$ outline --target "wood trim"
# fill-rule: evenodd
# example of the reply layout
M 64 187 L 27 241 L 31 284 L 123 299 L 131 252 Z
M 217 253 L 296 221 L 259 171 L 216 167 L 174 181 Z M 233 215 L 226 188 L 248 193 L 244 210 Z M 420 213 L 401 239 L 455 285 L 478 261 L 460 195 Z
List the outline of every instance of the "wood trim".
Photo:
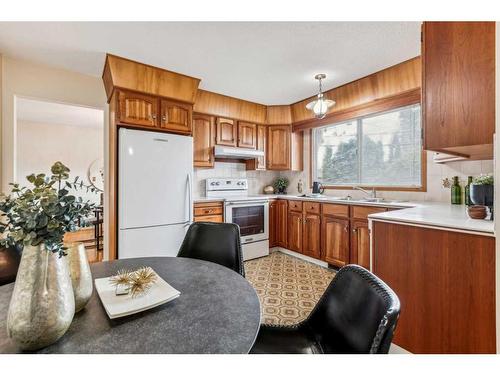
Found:
M 326 125 L 344 121 L 351 119 L 365 116 L 387 111 L 393 109 L 419 103 L 421 102 L 421 88 L 410 90 L 402 93 L 380 99 L 375 100 L 367 103 L 328 114 L 324 119 L 312 119 L 293 123 L 293 131 L 305 130 L 320 127 Z
M 221 117 L 244 121 L 259 124 L 266 124 L 267 108 L 265 105 L 240 99 L 233 97 L 204 90 L 200 89 L 197 92 L 196 99 L 194 103 L 194 112 Z
M 189 103 L 194 103 L 199 84 L 201 80 L 197 78 L 192 77 L 121 57 L 107 53 L 102 76 L 109 103 L 115 88 L 120 88 L 146 94 L 154 95 Z

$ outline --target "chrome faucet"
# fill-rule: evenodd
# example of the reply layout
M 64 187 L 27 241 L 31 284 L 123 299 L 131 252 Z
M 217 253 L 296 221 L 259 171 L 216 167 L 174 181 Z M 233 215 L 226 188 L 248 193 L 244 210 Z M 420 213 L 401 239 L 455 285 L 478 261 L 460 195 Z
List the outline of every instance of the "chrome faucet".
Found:
M 367 195 L 371 198 L 376 198 L 376 191 L 373 187 L 371 191 L 368 191 L 358 186 L 354 186 L 353 189 L 361 191 Z

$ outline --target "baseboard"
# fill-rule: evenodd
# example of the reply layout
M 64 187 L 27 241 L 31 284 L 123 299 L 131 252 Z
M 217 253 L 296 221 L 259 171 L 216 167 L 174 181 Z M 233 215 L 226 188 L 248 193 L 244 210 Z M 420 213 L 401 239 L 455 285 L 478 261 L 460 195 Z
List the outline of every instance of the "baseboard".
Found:
M 279 251 L 286 254 L 315 264 L 325 268 L 328 268 L 328 263 L 305 255 L 292 251 L 285 248 L 279 247 L 275 247 L 270 249 L 270 253 L 274 252 L 275 251 Z

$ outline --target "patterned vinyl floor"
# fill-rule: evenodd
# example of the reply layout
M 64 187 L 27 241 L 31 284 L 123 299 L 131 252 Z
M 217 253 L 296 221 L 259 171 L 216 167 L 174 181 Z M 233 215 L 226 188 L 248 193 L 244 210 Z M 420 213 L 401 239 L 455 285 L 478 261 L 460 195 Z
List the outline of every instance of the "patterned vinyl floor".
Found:
M 262 312 L 262 324 L 293 325 L 305 319 L 309 315 L 335 274 L 333 270 L 327 269 L 314 264 L 277 251 L 265 257 L 251 260 L 245 262 L 246 277 L 256 290 L 260 300 Z

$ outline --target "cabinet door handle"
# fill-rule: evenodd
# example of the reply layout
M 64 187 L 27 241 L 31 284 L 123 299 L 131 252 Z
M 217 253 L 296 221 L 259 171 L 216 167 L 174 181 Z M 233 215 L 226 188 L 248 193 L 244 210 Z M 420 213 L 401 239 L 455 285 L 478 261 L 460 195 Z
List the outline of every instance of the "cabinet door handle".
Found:
M 348 232 L 348 227 L 347 224 L 344 228 L 345 232 Z
M 353 229 L 352 232 L 355 233 L 357 232 L 357 229 Z
M 162 121 L 166 121 L 165 122 L 167 121 L 167 117 L 165 115 L 163 116 L 162 117 Z
M 155 120 L 156 119 L 156 115 L 154 114 L 152 114 L 151 117 L 151 119 Z

